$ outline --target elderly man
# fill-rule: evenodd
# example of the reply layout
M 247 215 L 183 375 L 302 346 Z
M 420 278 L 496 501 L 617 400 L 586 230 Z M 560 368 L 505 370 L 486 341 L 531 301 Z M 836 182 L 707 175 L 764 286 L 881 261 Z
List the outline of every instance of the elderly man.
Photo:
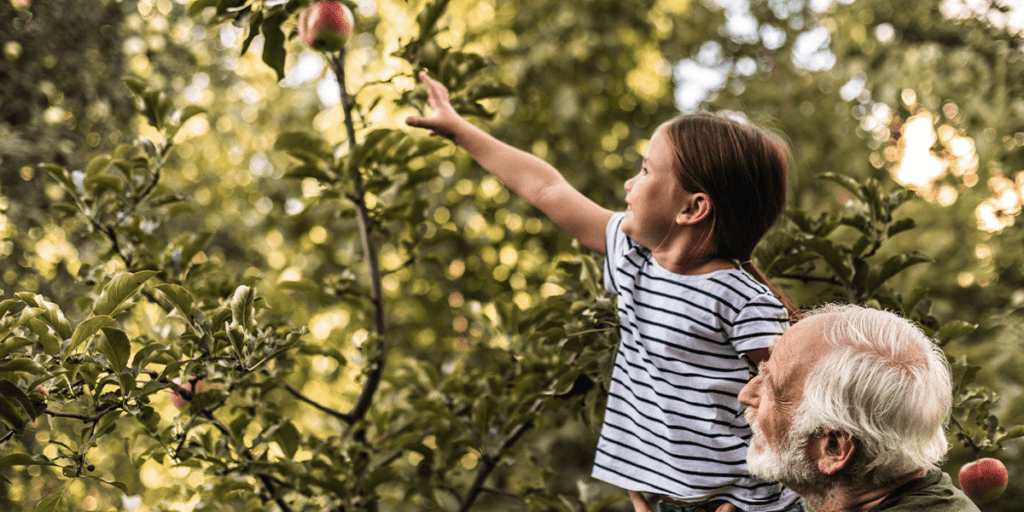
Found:
M 975 511 L 979 510 L 936 465 L 949 449 L 944 430 L 951 408 L 951 380 L 945 357 L 917 327 L 892 313 L 853 306 L 830 306 L 813 312 L 793 326 L 773 344 L 771 358 L 761 365 L 761 372 L 743 388 L 738 400 L 747 407 L 747 419 L 754 433 L 746 460 L 752 475 L 783 484 L 802 495 L 817 512 L 844 511 Z

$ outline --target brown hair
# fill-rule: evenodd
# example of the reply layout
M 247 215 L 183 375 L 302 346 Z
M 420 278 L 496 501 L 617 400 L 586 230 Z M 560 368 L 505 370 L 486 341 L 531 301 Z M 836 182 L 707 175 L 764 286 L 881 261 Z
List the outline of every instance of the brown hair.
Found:
M 740 262 L 742 268 L 768 287 L 787 309 L 792 323 L 802 316 L 790 299 L 769 281 L 750 259 L 755 246 L 780 217 L 785 207 L 787 192 L 787 172 L 788 148 L 781 138 L 751 124 L 746 124 L 718 114 L 699 113 L 679 116 L 660 126 L 674 152 L 674 172 L 682 187 L 690 193 L 706 193 L 712 206 L 710 215 L 711 227 L 701 246 L 711 256 Z

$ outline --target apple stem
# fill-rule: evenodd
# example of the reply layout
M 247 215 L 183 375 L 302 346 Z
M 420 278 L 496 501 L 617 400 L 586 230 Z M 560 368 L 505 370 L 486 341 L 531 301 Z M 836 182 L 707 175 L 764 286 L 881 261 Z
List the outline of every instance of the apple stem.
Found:
M 957 436 L 962 442 L 965 438 L 967 442 L 974 451 L 975 456 L 977 460 L 980 456 L 981 449 L 977 446 L 971 437 L 967 435 L 966 430 L 953 414 L 950 417 L 952 421 L 961 432 L 957 432 Z

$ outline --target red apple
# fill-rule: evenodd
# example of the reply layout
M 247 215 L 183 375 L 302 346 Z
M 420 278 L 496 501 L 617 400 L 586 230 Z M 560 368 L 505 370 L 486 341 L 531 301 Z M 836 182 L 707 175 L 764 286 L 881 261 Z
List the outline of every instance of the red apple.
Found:
M 315 49 L 326 52 L 332 52 L 340 50 L 351 38 L 353 31 L 354 19 L 351 10 L 341 2 L 333 1 L 320 1 L 312 4 L 301 14 L 298 26 L 300 39 L 307 45 Z
M 1008 483 L 1008 473 L 1006 467 L 1001 461 L 991 458 L 981 458 L 962 467 L 959 473 L 959 481 L 962 491 L 975 502 L 984 503 L 994 500 L 1002 494 Z
M 197 380 L 194 390 L 191 381 L 182 383 L 180 378 L 175 378 L 171 381 L 182 388 L 195 394 L 200 393 L 208 389 L 208 387 L 205 378 Z M 187 405 L 189 400 L 185 398 L 177 392 L 177 389 L 172 387 L 171 390 L 171 397 L 173 405 L 179 410 L 183 409 Z

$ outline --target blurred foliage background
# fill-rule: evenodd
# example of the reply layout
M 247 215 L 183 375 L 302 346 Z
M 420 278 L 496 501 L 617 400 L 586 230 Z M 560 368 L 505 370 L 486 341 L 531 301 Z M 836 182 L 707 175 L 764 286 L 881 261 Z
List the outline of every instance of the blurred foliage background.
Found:
M 623 204 L 623 182 L 634 173 L 655 126 L 677 114 L 702 109 L 733 111 L 785 136 L 793 148 L 791 206 L 817 214 L 841 214 L 855 202 L 848 189 L 814 176 L 832 171 L 917 192 L 901 212 L 918 226 L 884 248 L 894 254 L 919 249 L 935 260 L 894 277 L 896 288 L 928 287 L 931 315 L 977 324 L 978 330 L 943 347 L 981 367 L 976 381 L 1002 395 L 991 411 L 1006 425 L 1024 420 L 1023 366 L 1024 232 L 1017 221 L 1024 202 L 1024 59 L 1020 10 L 980 1 L 800 0 L 741 1 L 451 0 L 430 39 L 443 51 L 457 48 L 493 59 L 483 75 L 512 89 L 508 97 L 485 99 L 477 121 L 501 139 L 550 161 L 583 193 L 611 209 Z M 89 313 L 81 298 L 106 277 L 126 269 L 107 241 L 79 217 L 56 214 L 67 192 L 37 164 L 53 162 L 73 171 L 138 135 L 160 141 L 160 132 L 147 124 L 122 76 L 136 77 L 181 107 L 191 104 L 206 110 L 180 126 L 159 183 L 184 201 L 161 210 L 164 222 L 138 228 L 155 236 L 209 233 L 209 242 L 190 261 L 217 269 L 201 281 L 210 296 L 228 297 L 240 282 L 257 287 L 269 308 L 260 312 L 266 324 L 305 327 L 307 343 L 335 350 L 290 361 L 282 379 L 326 407 L 344 410 L 359 394 L 366 341 L 374 339 L 370 309 L 352 284 L 366 278 L 352 208 L 314 176 L 291 173 L 296 158 L 274 148 L 282 132 L 318 132 L 332 148 L 346 140 L 337 82 L 325 56 L 286 39 L 282 79 L 265 62 L 267 38 L 237 13 L 248 7 L 291 9 L 281 27 L 292 31 L 300 2 L 238 0 L 229 11 L 218 12 L 218 2 L 179 0 L 0 0 L 0 291 L 41 293 L 74 319 Z M 506 305 L 527 311 L 573 288 L 563 280 L 579 253 L 569 238 L 453 147 L 408 161 L 410 171 L 430 171 L 417 186 L 415 207 L 380 212 L 379 249 L 391 351 L 379 402 L 408 400 L 400 361 L 417 361 L 445 373 L 485 371 L 494 360 L 466 370 L 464 355 L 480 345 L 508 349 Z M 64 489 L 73 510 L 217 510 L 231 500 L 211 504 L 198 491 L 220 479 L 195 464 L 164 465 L 141 457 L 125 426 L 93 464 L 129 490 L 68 481 L 48 467 L 0 468 L 0 510 L 30 510 L 56 489 Z M 404 117 L 415 112 L 415 65 L 431 64 L 407 58 L 424 4 L 414 0 L 360 0 L 346 63 L 347 80 L 363 110 L 356 125 L 404 130 Z M 547 489 L 594 504 L 617 491 L 588 478 L 598 428 L 569 409 L 550 411 L 524 439 L 515 464 L 504 465 L 492 475 L 493 488 Z M 329 436 L 343 425 L 280 390 L 260 395 L 304 434 Z M 824 282 L 785 272 L 774 279 L 802 306 L 847 299 Z M 982 510 L 1015 510 L 1024 495 L 1024 458 L 1018 441 L 999 454 L 1011 473 L 1010 489 Z M 171 338 L 180 332 L 154 302 L 133 308 L 130 321 Z M 468 447 L 451 465 L 467 480 L 484 460 Z M 518 501 L 495 492 L 480 498 L 479 509 L 506 509 Z M 973 454 L 955 442 L 945 469 L 953 475 Z M 166 393 L 154 396 L 152 406 L 166 419 L 177 415 Z M 409 474 L 415 474 L 425 455 L 416 451 L 401 454 Z M 50 436 L 42 427 L 21 442 L 45 444 Z M 403 509 L 401 494 L 384 497 L 385 509 Z M 439 442 L 427 429 L 417 441 L 428 447 Z

